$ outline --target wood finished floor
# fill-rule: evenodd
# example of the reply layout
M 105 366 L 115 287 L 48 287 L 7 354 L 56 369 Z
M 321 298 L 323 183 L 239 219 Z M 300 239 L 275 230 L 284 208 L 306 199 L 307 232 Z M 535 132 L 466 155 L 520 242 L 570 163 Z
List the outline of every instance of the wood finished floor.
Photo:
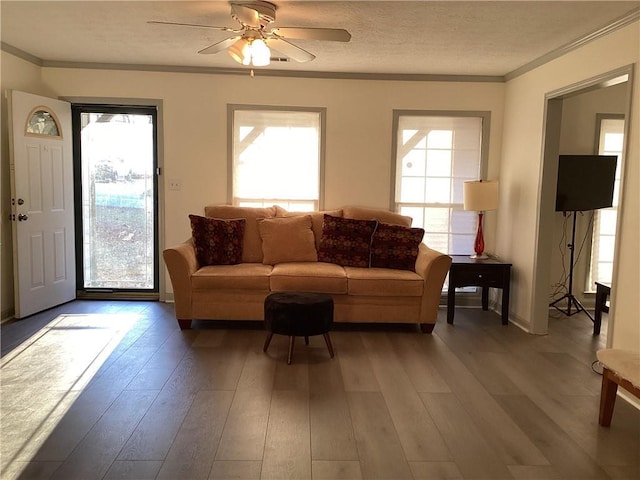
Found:
M 1 479 L 247 479 L 530 479 L 541 480 L 640 479 L 640 412 L 618 397 L 611 429 L 597 426 L 600 377 L 590 369 L 597 349 L 604 347 L 607 333 L 593 338 L 587 317 L 553 315 L 548 336 L 531 336 L 512 325 L 504 327 L 495 313 L 472 309 L 457 309 L 454 327 L 446 324 L 443 309 L 433 335 L 420 334 L 412 327 L 338 328 L 331 333 L 336 355 L 331 361 L 322 337 L 312 337 L 309 348 L 300 340 L 296 343 L 293 365 L 286 366 L 287 338 L 275 335 L 267 355 L 261 351 L 265 336 L 258 323 L 244 328 L 196 323 L 191 331 L 179 331 L 171 305 L 149 302 L 76 301 L 30 318 L 2 326 Z

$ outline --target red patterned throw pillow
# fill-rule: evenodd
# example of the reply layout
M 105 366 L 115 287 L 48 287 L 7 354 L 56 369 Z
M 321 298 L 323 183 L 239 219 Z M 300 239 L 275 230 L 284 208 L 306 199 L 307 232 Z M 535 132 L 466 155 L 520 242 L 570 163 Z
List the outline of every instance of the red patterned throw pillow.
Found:
M 397 269 L 414 271 L 416 259 L 418 254 L 419 245 L 422 241 L 425 231 L 421 228 L 412 228 L 401 226 L 382 223 L 379 223 L 372 240 L 371 255 L 371 267 Z
M 369 267 L 370 259 L 370 253 L 372 237 L 378 222 L 374 220 L 358 220 L 332 216 L 324 214 L 322 234 L 318 250 L 318 261 L 337 264 L 342 266 Z
M 244 234 L 246 219 L 219 219 L 194 215 L 189 215 L 197 260 L 201 266 L 214 265 L 228 265 L 240 263 L 242 259 Z

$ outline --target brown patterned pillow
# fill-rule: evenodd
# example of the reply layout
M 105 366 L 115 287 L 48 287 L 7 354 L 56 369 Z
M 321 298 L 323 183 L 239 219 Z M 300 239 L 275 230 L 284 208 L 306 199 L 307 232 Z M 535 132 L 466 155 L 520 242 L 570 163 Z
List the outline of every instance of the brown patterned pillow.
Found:
M 246 219 L 219 219 L 194 215 L 189 215 L 197 260 L 201 266 L 212 265 L 227 265 L 236 264 L 242 262 L 243 241 Z
M 414 271 L 416 259 L 418 254 L 419 245 L 422 241 L 425 231 L 421 228 L 413 228 L 383 223 L 379 223 L 372 240 L 371 255 L 371 267 L 397 269 Z
M 370 259 L 370 252 L 372 237 L 378 222 L 374 220 L 360 220 L 337 217 L 325 214 L 324 216 L 322 234 L 318 250 L 318 261 L 337 264 L 342 266 L 369 267 Z

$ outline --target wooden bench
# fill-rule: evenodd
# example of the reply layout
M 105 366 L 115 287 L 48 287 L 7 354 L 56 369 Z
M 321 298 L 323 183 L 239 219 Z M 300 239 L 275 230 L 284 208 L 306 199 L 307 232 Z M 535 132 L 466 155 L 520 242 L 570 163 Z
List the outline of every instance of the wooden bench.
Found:
M 640 352 L 617 349 L 605 349 L 597 352 L 597 359 L 603 366 L 603 374 L 601 392 L 599 416 L 599 424 L 608 427 L 611 423 L 618 385 L 619 385 L 640 399 Z

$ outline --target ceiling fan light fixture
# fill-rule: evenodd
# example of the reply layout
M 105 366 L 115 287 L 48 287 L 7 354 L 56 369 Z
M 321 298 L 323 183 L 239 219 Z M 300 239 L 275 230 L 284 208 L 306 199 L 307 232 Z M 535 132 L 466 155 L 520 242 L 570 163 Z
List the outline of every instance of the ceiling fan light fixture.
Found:
M 270 59 L 271 53 L 269 48 L 266 44 L 263 39 L 255 39 L 251 44 L 251 54 L 252 64 L 255 66 L 265 66 L 270 64 Z
M 228 48 L 228 53 L 237 63 L 243 64 L 245 56 L 243 52 L 245 48 L 249 43 L 246 38 L 241 38 Z
M 264 41 L 264 39 L 243 37 L 234 43 L 228 50 L 229 55 L 237 62 L 243 65 L 250 66 L 265 66 L 270 64 L 271 51 Z
M 242 59 L 241 63 L 246 66 L 251 65 L 252 61 L 252 41 L 248 39 L 246 44 L 243 46 L 242 51 Z

